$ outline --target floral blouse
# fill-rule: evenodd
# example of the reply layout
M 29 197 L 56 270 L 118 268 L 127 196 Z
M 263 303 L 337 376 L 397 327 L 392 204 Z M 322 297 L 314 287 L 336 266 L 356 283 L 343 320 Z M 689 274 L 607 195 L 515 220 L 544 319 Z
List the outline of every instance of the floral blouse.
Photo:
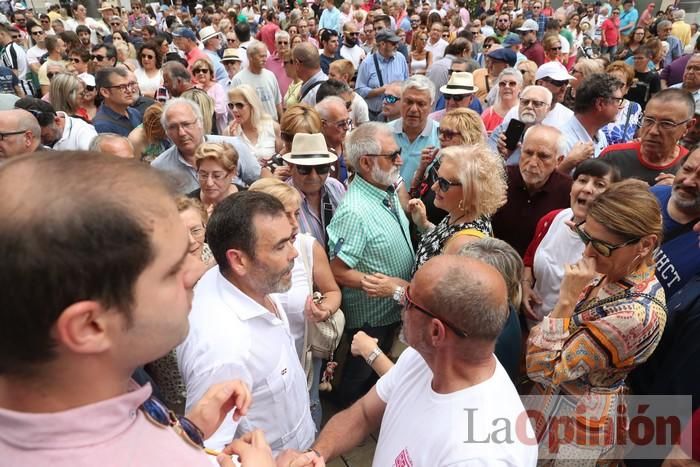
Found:
M 642 116 L 642 107 L 637 103 L 625 99 L 622 108 L 618 113 L 615 121 L 608 124 L 601 129 L 605 135 L 609 145 L 631 142 L 635 138 L 637 131 L 641 125 Z

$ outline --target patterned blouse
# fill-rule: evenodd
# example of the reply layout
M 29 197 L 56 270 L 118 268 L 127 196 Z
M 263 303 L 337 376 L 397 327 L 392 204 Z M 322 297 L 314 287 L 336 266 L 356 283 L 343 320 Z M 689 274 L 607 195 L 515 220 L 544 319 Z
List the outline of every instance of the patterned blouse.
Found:
M 615 121 L 608 124 L 602 128 L 604 134 L 609 145 L 631 142 L 635 137 L 637 132 L 640 127 L 643 114 L 641 106 L 637 103 L 625 99 L 622 108 L 618 113 Z
M 418 247 L 412 274 L 413 275 L 421 265 L 434 256 L 439 255 L 442 251 L 451 237 L 462 230 L 471 229 L 481 232 L 485 236 L 493 236 L 490 219 L 484 218 L 480 218 L 470 222 L 455 224 L 450 226 L 450 217 L 448 214 L 440 223 L 431 230 L 424 234 Z
M 546 416 L 542 420 L 569 416 L 577 420 L 576 443 L 562 445 L 559 454 L 572 458 L 572 449 L 588 459 L 616 457 L 620 455 L 614 448 L 618 406 L 624 406 L 625 378 L 631 370 L 648 359 L 659 343 L 666 321 L 665 291 L 655 277 L 655 267 L 642 264 L 637 270 L 616 283 L 604 284 L 593 298 L 589 296 L 592 289 L 602 282 L 604 276 L 598 277 L 585 289 L 572 316 L 568 318 L 545 317 L 542 322 L 533 328 L 529 336 L 526 361 L 528 375 L 535 383 L 533 394 L 541 397 L 531 398 L 531 403 Z M 547 449 L 551 459 L 552 449 L 548 423 L 538 423 L 535 429 L 538 436 L 546 434 L 547 446 L 540 445 L 540 449 Z M 600 436 L 604 442 L 594 447 L 584 441 L 586 436 Z

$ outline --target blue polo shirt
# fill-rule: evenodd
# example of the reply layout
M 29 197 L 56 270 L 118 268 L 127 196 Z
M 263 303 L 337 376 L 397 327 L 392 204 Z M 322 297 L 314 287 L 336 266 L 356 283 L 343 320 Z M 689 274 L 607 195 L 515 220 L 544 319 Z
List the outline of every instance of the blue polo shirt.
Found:
M 127 109 L 128 117 L 117 113 L 103 103 L 100 106 L 93 120 L 93 124 L 98 134 L 103 133 L 114 133 L 122 136 L 127 137 L 132 130 L 142 123 L 142 116 L 137 110 L 130 107 Z
M 437 122 L 429 118 L 421 134 L 411 143 L 402 128 L 402 118 L 399 118 L 387 124 L 391 126 L 395 141 L 402 151 L 401 156 L 403 163 L 400 170 L 402 178 L 406 183 L 410 184 L 417 169 L 419 164 L 422 150 L 429 146 L 439 147 L 438 131 L 439 125 Z

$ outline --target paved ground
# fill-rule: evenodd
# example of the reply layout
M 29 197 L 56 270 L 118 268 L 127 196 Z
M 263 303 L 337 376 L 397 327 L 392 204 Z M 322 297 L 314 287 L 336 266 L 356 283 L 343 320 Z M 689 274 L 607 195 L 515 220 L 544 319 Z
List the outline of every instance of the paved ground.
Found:
M 371 435 L 362 446 L 358 446 L 346 455 L 327 463 L 327 467 L 371 467 L 377 438 L 375 435 Z M 329 401 L 323 400 L 323 406 L 324 422 L 339 410 Z

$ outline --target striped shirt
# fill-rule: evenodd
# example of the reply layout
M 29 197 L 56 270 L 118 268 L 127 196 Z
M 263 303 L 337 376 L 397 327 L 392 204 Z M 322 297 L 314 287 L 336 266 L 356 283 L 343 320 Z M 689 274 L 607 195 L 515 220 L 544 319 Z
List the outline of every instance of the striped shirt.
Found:
M 322 200 L 321 205 L 320 212 L 316 213 L 306 198 L 305 194 L 295 186 L 291 177 L 288 179 L 287 184 L 297 189 L 302 199 L 300 209 L 299 224 L 300 232 L 312 235 L 324 247 L 327 243 L 326 228 L 323 217 L 323 197 L 326 192 L 332 208 L 332 212 L 335 212 L 345 195 L 345 188 L 343 184 L 336 179 L 329 176 L 326 180 L 320 194 Z
M 395 52 L 392 57 L 386 58 L 377 52 L 376 54 L 370 54 L 360 65 L 356 82 L 356 92 L 366 100 L 369 110 L 376 112 L 381 112 L 383 95 L 367 98 L 368 93 L 374 89 L 381 87 L 373 56 L 377 56 L 380 71 L 381 71 L 383 84 L 387 85 L 395 81 L 404 81 L 408 79 L 409 75 L 408 66 L 405 58 L 401 53 Z
M 331 259 L 337 257 L 350 268 L 366 274 L 377 272 L 409 281 L 414 260 L 414 252 L 410 238 L 408 221 L 401 207 L 397 194 L 393 191 L 382 190 L 370 184 L 357 174 L 350 185 L 347 193 L 327 229 Z M 343 287 L 342 294 L 342 307 L 345 313 L 347 329 L 357 329 L 365 325 L 376 327 L 389 325 L 400 321 L 400 306 L 390 297 L 369 297 L 363 290 Z

